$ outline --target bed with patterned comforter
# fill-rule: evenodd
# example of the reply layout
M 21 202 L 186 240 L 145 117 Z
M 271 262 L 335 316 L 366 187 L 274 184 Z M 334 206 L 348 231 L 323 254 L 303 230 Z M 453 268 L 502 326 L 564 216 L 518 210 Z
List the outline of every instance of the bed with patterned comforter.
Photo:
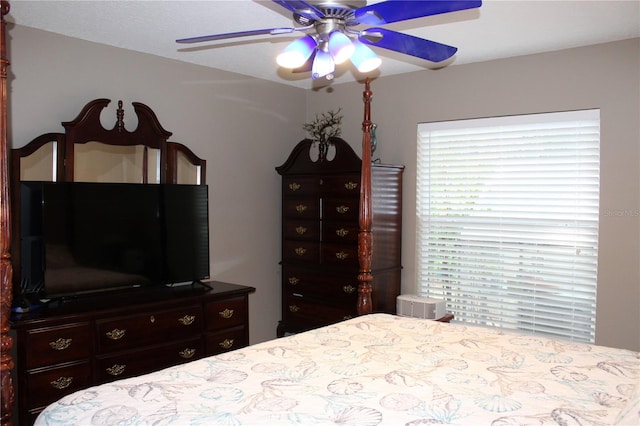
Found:
M 307 332 L 278 339 L 141 376 L 101 385 L 71 394 L 46 408 L 37 419 L 36 425 L 350 425 L 356 426 L 441 424 L 462 425 L 640 425 L 640 354 L 632 351 L 549 339 L 488 329 L 380 314 L 371 314 Z

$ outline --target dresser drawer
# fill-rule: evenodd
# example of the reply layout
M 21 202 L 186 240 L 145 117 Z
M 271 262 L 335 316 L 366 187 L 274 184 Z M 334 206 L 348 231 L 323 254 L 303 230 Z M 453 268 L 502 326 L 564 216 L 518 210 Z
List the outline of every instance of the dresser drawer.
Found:
M 357 243 L 345 244 L 336 244 L 326 243 L 322 245 L 322 263 L 327 264 L 344 266 L 357 267 L 359 266 L 357 247 Z
M 216 333 L 210 333 L 206 335 L 206 355 L 209 356 L 237 349 L 248 345 L 246 328 L 242 326 Z
M 116 355 L 98 357 L 97 362 L 97 373 L 99 383 L 102 383 L 143 374 L 178 364 L 194 360 L 204 356 L 202 338 L 198 336 L 191 339 L 184 340 L 141 350 L 123 352 Z
M 323 204 L 323 220 L 327 221 L 351 221 L 355 224 L 357 224 L 359 212 L 359 200 L 356 198 L 325 198 Z
M 305 240 L 320 241 L 320 221 L 310 221 L 290 219 L 283 223 L 283 233 L 285 239 L 294 240 Z
M 338 196 L 343 196 L 343 195 L 355 197 L 359 199 L 360 189 L 360 183 L 361 177 L 359 173 L 357 174 L 347 174 L 336 176 L 325 176 L 323 179 L 323 188 L 322 190 L 325 195 Z
M 295 198 L 292 197 L 284 199 L 283 203 L 283 214 L 285 218 L 293 219 L 300 220 L 298 219 L 317 220 L 320 218 L 319 199 L 315 198 Z
M 285 294 L 301 296 L 306 299 L 315 299 L 324 303 L 337 304 L 347 306 L 355 306 L 357 299 L 357 290 L 358 286 L 357 277 L 358 272 L 354 269 L 352 274 L 339 275 L 327 274 L 293 266 L 285 265 L 283 268 L 283 293 Z
M 326 242 L 357 244 L 359 229 L 357 222 L 353 221 L 349 222 L 330 222 L 328 221 L 323 224 L 322 240 Z
M 283 319 L 286 321 L 294 321 L 298 320 L 319 326 L 333 323 L 352 318 L 357 316 L 357 308 L 355 303 L 350 307 L 339 307 L 320 304 L 304 298 L 290 296 L 285 298 L 285 306 L 283 310 Z
M 96 323 L 98 335 L 99 353 L 103 354 L 108 352 L 127 349 L 183 338 L 200 333 L 203 328 L 203 314 L 201 305 L 192 305 L 176 309 L 156 312 L 150 311 L 142 314 L 119 318 L 114 320 L 100 320 Z
M 320 244 L 315 242 L 285 240 L 283 243 L 283 259 L 296 262 L 319 263 L 320 261 Z
M 31 370 L 26 373 L 26 395 L 28 395 L 28 409 L 38 408 L 51 403 L 74 391 L 87 387 L 91 384 L 91 370 L 89 361 L 70 363 L 60 366 L 52 368 L 46 368 Z
M 247 304 L 247 299 L 244 297 L 239 297 L 235 298 L 225 299 L 219 301 L 208 303 L 206 307 L 207 324 L 206 329 L 210 331 L 223 329 L 233 327 L 240 325 L 245 325 L 248 317 Z
M 321 179 L 316 176 L 308 177 L 310 176 L 291 176 L 283 179 L 283 196 L 317 194 L 321 184 Z
M 26 351 L 26 369 L 32 369 L 38 367 L 87 358 L 90 356 L 91 348 L 90 326 L 88 322 L 81 322 L 58 326 L 26 330 L 26 347 L 30 349 Z

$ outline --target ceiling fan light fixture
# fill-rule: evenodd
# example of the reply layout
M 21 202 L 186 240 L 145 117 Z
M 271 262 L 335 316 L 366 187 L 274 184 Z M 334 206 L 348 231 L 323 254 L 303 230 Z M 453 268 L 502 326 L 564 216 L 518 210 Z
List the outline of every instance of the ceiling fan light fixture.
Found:
M 348 60 L 351 56 L 355 50 L 355 47 L 351 41 L 351 39 L 343 33 L 339 31 L 334 31 L 329 38 L 328 44 L 329 52 L 333 59 L 336 64 L 341 64 Z
M 374 70 L 378 68 L 381 64 L 381 59 L 376 55 L 374 51 L 360 41 L 354 40 L 352 44 L 356 47 L 350 59 L 351 61 L 358 71 L 362 73 L 366 73 Z
M 303 65 L 315 50 L 317 43 L 315 39 L 310 35 L 298 39 L 290 44 L 277 56 L 276 61 L 280 66 L 287 68 L 297 68 Z
M 312 79 L 316 79 L 318 78 L 325 77 L 329 80 L 333 79 L 333 74 L 335 70 L 335 63 L 331 55 L 323 50 L 318 49 L 315 56 L 312 67 Z

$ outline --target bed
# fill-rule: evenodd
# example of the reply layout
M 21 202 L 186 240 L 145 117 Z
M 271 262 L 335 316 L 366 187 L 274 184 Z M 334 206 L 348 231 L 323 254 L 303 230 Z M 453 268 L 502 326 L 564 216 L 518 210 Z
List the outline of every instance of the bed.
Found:
M 462 425 L 586 425 L 639 424 L 640 395 L 638 391 L 640 359 L 633 351 L 560 341 L 499 331 L 495 329 L 466 326 L 385 314 L 369 314 L 318 329 L 266 342 L 146 375 L 102 385 L 71 394 L 46 408 L 37 419 L 35 425 L 165 425 L 323 425 L 336 424 L 364 426 L 441 424 Z
M 360 266 L 357 307 L 359 316 L 342 322 L 151 373 L 77 391 L 48 406 L 36 419 L 36 425 L 216 425 L 342 424 L 363 426 L 389 424 L 522 425 L 640 425 L 640 354 L 633 351 L 559 341 L 484 328 L 438 322 L 371 312 L 371 133 L 370 106 L 372 95 L 368 79 L 365 84 L 358 250 Z M 2 1 L 1 77 L 0 192 L 0 248 L 1 416 L 2 424 L 11 424 L 14 390 L 11 375 L 14 364 L 10 354 L 12 344 L 8 323 L 12 299 L 11 217 L 8 163 L 6 72 L 8 64 L 5 48 L 5 18 L 9 2 Z

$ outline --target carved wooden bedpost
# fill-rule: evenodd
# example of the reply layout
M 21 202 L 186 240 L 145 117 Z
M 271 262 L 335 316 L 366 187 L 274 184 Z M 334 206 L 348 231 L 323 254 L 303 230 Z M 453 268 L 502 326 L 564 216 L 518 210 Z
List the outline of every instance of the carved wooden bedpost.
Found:
M 371 217 L 372 213 L 371 190 L 371 133 L 372 123 L 370 119 L 370 106 L 372 95 L 370 88 L 370 79 L 367 78 L 365 84 L 365 91 L 363 92 L 364 110 L 362 149 L 362 159 L 359 216 L 358 254 L 360 269 L 358 277 L 358 304 L 357 309 L 358 315 L 364 315 L 372 312 L 372 287 L 371 283 L 373 279 L 371 271 L 372 250 Z
M 7 68 L 9 64 L 6 52 L 6 27 L 5 16 L 9 11 L 9 2 L 2 0 L 0 4 L 1 11 L 0 28 L 0 100 L 1 104 L 0 119 L 0 369 L 1 401 L 0 410 L 1 416 L 0 421 L 2 425 L 10 425 L 14 400 L 14 389 L 11 374 L 14 364 L 9 352 L 13 344 L 12 339 L 9 335 L 9 319 L 12 301 L 12 283 L 13 273 L 10 250 L 11 242 L 10 192 L 9 177 L 9 156 L 7 122 Z

